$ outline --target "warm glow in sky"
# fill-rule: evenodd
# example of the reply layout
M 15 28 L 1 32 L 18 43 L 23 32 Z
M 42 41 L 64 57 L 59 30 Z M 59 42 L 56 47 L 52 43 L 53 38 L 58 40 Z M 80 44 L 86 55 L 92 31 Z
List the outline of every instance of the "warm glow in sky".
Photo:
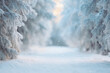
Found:
M 53 13 L 56 17 L 55 21 L 56 19 L 56 22 L 60 21 L 61 17 L 61 13 L 63 9 L 63 5 L 62 2 L 61 4 L 62 0 L 54 0 L 55 4 L 56 2 L 55 10 L 54 8 Z

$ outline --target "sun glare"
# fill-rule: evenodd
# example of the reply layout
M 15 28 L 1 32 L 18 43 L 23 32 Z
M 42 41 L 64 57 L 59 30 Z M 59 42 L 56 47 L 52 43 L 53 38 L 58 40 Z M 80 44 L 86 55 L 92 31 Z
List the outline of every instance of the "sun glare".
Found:
M 54 11 L 53 9 L 53 14 L 56 16 L 55 21 L 58 22 L 59 22 L 61 18 L 62 18 L 61 13 L 63 9 L 63 5 L 62 2 L 61 4 L 62 0 L 54 0 L 55 4 L 56 3 Z

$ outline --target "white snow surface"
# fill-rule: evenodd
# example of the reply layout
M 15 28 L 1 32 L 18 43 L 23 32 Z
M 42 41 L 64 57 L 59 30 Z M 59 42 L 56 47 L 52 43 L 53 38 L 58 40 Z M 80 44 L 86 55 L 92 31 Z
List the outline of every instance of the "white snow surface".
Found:
M 87 53 L 83 52 L 78 52 L 80 51 L 76 48 L 60 47 L 38 47 L 34 46 L 29 48 L 31 49 L 29 50 L 24 52 L 19 55 L 18 58 L 10 61 L 0 61 L 0 73 L 110 73 L 110 58 L 106 56 L 102 56 L 100 55 Z

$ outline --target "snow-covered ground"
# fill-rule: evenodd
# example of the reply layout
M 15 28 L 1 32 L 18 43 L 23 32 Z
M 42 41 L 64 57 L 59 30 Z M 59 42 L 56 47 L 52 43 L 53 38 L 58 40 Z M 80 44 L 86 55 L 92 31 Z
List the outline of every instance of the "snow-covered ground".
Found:
M 17 59 L 9 61 L 6 61 L 0 62 L 0 73 L 110 73 L 110 59 L 109 57 L 93 54 L 85 53 L 77 51 L 79 50 L 74 48 L 60 47 L 48 47 L 42 48 L 33 46 L 33 47 L 29 48 L 31 49 L 19 55 Z

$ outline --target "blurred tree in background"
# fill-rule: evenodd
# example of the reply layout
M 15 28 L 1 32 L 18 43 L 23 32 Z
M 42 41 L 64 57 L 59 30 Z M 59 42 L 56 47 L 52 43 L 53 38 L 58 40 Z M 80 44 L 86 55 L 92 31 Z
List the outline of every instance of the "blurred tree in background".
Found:
M 23 37 L 23 41 L 24 45 L 23 43 L 24 48 L 28 48 L 29 45 L 33 45 L 34 44 L 38 46 L 44 46 L 48 45 L 49 41 L 50 43 L 50 38 L 52 30 L 52 25 L 53 27 L 52 22 L 53 22 L 52 18 L 54 17 L 52 13 L 52 9 L 54 8 L 54 2 L 51 0 L 37 0 L 37 2 L 33 7 L 33 8 L 35 11 L 36 13 L 37 11 L 37 16 L 34 15 L 35 16 L 31 16 L 34 14 L 33 13 L 29 15 L 28 14 L 28 19 L 25 23 L 25 26 L 19 28 L 18 31 L 22 34 L 24 38 Z

